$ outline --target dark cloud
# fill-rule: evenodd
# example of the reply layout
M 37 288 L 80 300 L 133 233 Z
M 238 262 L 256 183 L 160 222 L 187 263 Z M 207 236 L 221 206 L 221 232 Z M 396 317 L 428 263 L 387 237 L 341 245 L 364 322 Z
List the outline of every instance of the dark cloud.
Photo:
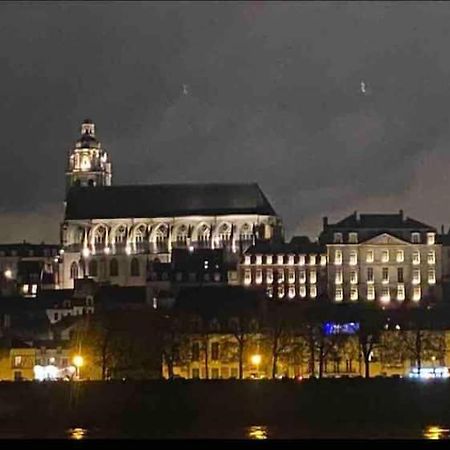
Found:
M 99 136 L 112 157 L 115 183 L 210 181 L 258 181 L 286 222 L 289 232 L 317 233 L 325 213 L 335 219 L 356 209 L 379 211 L 402 209 L 434 225 L 450 222 L 450 212 L 444 207 L 450 184 L 448 173 L 450 81 L 450 4 L 434 2 L 365 3 L 351 2 L 87 2 L 23 3 L 0 3 L 0 124 L 2 130 L 0 177 L 1 201 L 0 240 L 56 240 L 62 208 L 66 157 L 82 119 L 89 116 L 97 122 Z M 367 84 L 367 94 L 360 92 L 361 79 Z

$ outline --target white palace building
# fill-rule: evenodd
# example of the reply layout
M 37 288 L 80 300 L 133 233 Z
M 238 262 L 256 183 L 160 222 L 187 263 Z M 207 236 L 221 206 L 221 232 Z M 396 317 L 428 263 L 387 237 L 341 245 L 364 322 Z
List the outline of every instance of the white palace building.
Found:
M 112 185 L 112 170 L 109 156 L 96 138 L 94 122 L 85 119 L 81 127 L 81 134 L 69 156 L 66 180 L 65 216 L 61 228 L 62 251 L 60 278 L 60 288 L 73 288 L 75 279 L 89 276 L 102 283 L 124 286 L 145 286 L 147 266 L 150 261 L 170 262 L 173 248 L 184 248 L 194 252 L 196 248 L 224 248 L 230 259 L 238 262 L 241 254 L 257 241 L 268 241 L 281 234 L 282 227 L 280 219 L 257 184 L 206 184 Z

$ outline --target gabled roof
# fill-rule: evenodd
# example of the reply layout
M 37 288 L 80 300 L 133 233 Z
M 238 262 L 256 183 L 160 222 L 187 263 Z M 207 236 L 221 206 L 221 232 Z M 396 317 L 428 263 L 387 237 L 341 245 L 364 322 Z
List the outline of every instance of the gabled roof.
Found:
M 254 184 L 175 184 L 116 186 L 72 187 L 68 193 L 65 220 L 78 219 L 137 218 L 165 217 L 197 215 L 259 214 L 275 216 L 276 214 L 269 202 L 258 185 Z
M 434 228 L 428 225 L 408 217 L 404 218 L 402 212 L 395 214 L 360 214 L 354 213 L 334 224 L 330 224 L 329 226 L 334 228 L 375 229 L 391 229 L 396 228 L 400 229 L 429 230 L 434 230 Z

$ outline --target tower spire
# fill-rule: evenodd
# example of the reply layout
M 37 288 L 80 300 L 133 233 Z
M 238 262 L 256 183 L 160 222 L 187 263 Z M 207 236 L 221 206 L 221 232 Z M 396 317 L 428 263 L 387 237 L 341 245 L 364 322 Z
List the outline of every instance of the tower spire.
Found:
M 107 152 L 102 147 L 100 141 L 96 138 L 95 131 L 95 123 L 90 119 L 86 119 L 82 122 L 80 131 L 81 135 L 75 143 L 75 146 L 69 154 L 68 165 L 66 172 L 66 196 L 69 189 L 73 186 L 111 186 L 112 176 L 111 162 L 109 160 Z

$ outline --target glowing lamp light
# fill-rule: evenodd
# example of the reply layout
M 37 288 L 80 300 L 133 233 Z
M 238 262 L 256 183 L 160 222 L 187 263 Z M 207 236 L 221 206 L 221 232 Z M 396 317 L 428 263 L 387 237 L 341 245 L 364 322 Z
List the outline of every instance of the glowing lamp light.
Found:
M 191 244 L 191 246 L 189 246 L 189 252 L 191 252 L 191 254 L 194 250 L 194 248 Z
M 110 254 L 110 248 L 109 247 L 105 247 L 104 252 L 107 256 L 108 255 Z
M 83 356 L 77 355 L 73 357 L 73 364 L 78 368 L 83 366 L 84 362 Z
M 5 270 L 4 274 L 5 278 L 10 279 L 12 278 L 12 271 L 10 269 L 6 269 L 8 270 Z
M 125 251 L 127 255 L 130 255 L 131 253 L 131 248 L 130 246 L 126 246 Z
M 64 249 L 60 249 L 59 252 L 60 255 L 63 255 L 64 253 Z
M 251 363 L 256 366 L 258 366 L 261 362 L 262 359 L 260 354 L 255 354 L 251 356 Z
M 88 258 L 90 254 L 90 250 L 86 247 L 84 249 L 83 247 L 82 254 L 82 255 L 84 258 Z

